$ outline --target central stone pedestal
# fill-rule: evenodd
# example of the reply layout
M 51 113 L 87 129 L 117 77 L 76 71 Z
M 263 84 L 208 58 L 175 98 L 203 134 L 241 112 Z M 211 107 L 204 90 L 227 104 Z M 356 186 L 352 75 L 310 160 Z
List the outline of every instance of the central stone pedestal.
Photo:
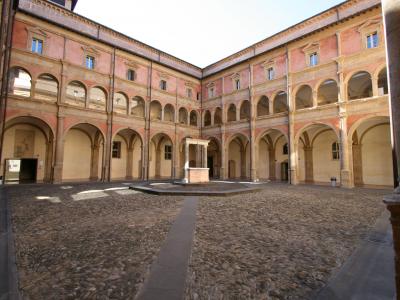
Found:
M 187 183 L 189 184 L 208 183 L 209 181 L 209 168 L 190 168 L 186 171 L 188 172 Z

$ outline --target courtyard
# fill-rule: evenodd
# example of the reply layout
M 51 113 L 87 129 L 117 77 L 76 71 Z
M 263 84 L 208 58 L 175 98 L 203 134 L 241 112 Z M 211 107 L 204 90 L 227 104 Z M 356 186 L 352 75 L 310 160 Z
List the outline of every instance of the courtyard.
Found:
M 261 184 L 262 190 L 253 194 L 224 197 L 197 197 L 196 221 L 190 258 L 188 264 L 185 287 L 185 299 L 310 299 L 320 290 L 366 237 L 385 208 L 381 198 L 389 191 L 364 189 L 343 189 L 315 186 L 293 186 L 275 183 Z M 151 195 L 128 189 L 129 183 L 7 186 L 5 191 L 11 204 L 16 257 L 20 292 L 25 299 L 133 299 L 142 288 L 173 224 L 182 209 L 185 197 Z

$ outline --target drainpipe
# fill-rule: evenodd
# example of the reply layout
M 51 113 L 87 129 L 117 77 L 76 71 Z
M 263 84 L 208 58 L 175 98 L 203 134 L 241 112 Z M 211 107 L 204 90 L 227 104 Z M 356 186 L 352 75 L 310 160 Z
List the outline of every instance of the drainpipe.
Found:
M 290 94 L 289 73 L 289 54 L 287 44 L 286 46 L 286 81 L 287 97 L 288 117 L 288 155 L 289 153 L 288 160 L 288 169 L 289 167 L 288 174 L 288 183 L 292 185 L 292 164 L 291 155 L 292 151 L 291 142 L 291 132 L 290 127 L 291 123 L 290 112 L 291 107 L 290 104 Z
M 111 179 L 111 175 L 112 151 L 113 140 L 112 136 L 113 130 L 113 118 L 114 102 L 115 82 L 115 63 L 116 51 L 115 46 L 113 50 L 112 65 L 112 72 L 111 95 L 110 100 L 111 98 L 111 103 L 109 107 L 111 107 L 111 122 L 108 126 L 109 142 L 109 149 L 108 153 L 109 157 L 108 166 L 108 178 L 107 178 L 110 183 Z
M 150 101 L 149 99 L 150 102 L 148 106 L 147 117 L 146 123 L 147 125 L 147 129 L 146 133 L 147 137 L 147 163 L 146 178 L 147 182 L 149 180 L 150 162 L 150 136 L 150 128 L 151 124 L 150 117 L 150 107 L 152 95 L 152 70 L 153 70 L 152 66 L 153 64 L 151 60 L 150 63 L 150 69 L 148 82 L 149 88 L 148 94 Z

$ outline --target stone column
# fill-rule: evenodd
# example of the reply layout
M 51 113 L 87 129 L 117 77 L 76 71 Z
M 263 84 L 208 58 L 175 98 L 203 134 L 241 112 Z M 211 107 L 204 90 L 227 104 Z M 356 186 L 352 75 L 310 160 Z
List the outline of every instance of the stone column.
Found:
M 206 168 L 207 168 L 207 145 L 203 145 L 203 166 L 201 167 Z
M 99 180 L 98 179 L 98 173 L 99 155 L 99 146 L 98 144 L 94 144 L 92 147 L 91 160 L 90 179 L 90 180 L 95 181 Z
M 57 118 L 57 124 L 56 143 L 55 158 L 55 162 L 53 172 L 53 183 L 61 183 L 62 181 L 63 164 L 64 152 L 64 121 L 65 117 L 61 115 L 60 114 Z
M 184 182 L 187 183 L 188 183 L 188 179 L 189 175 L 188 173 L 189 165 L 189 145 L 186 141 L 185 143 L 185 155 L 184 172 Z
M 275 149 L 271 146 L 268 147 L 269 163 L 269 179 L 272 180 L 276 180 L 276 170 L 275 153 Z
M 343 115 L 340 118 L 340 149 L 341 171 L 341 186 L 348 188 L 354 187 L 353 177 L 350 171 L 350 154 L 349 149 L 350 147 L 348 139 L 347 120 L 347 116 Z
M 398 187 L 398 181 L 397 177 L 400 169 L 400 162 L 398 158 L 400 157 L 400 130 L 398 130 L 400 123 L 400 35 L 400 1 L 396 0 L 382 0 L 382 6 L 384 17 L 386 40 L 389 87 L 389 91 L 391 110 L 392 139 L 394 163 L 394 179 Z M 384 201 L 391 214 L 391 221 L 393 232 L 393 239 L 395 254 L 395 266 L 396 276 L 395 276 L 397 295 L 397 299 L 400 299 L 400 188 L 396 187 L 394 193 L 385 197 Z
M 304 147 L 305 166 L 305 181 L 308 182 L 313 182 L 313 151 L 312 147 Z
M 313 107 L 317 107 L 318 105 L 318 94 L 316 90 L 313 90 L 312 93 Z
M 220 172 L 220 176 L 222 180 L 226 180 L 227 178 L 227 174 L 226 174 L 228 169 L 227 162 L 227 157 L 226 152 L 227 154 L 226 145 L 225 136 L 226 135 L 222 134 L 221 145 L 221 153 Z
M 126 174 L 126 179 L 128 180 L 132 180 L 133 176 L 132 177 L 133 165 L 133 153 L 134 149 L 133 145 L 129 145 L 127 151 L 127 157 Z M 139 173 L 140 175 L 140 172 Z
M 362 167 L 362 158 L 361 145 L 359 144 L 353 144 L 352 146 L 353 166 L 354 185 L 359 186 L 363 186 Z
M 373 97 L 377 97 L 379 96 L 378 85 L 378 76 L 373 76 L 371 77 L 372 83 L 372 85 Z
M 160 145 L 159 145 L 158 145 L 155 152 L 155 164 L 156 162 L 155 169 L 155 176 L 156 178 L 160 178 L 161 176 L 161 152 Z M 160 144 L 160 142 L 158 143 Z
M 246 175 L 246 148 L 243 146 L 240 152 L 241 171 L 240 178 L 244 178 Z

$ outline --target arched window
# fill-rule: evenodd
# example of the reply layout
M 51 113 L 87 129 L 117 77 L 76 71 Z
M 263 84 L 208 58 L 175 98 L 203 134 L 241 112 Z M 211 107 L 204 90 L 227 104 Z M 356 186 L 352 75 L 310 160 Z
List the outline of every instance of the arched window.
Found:
M 219 107 L 217 107 L 214 114 L 214 125 L 221 125 L 222 123 L 222 109 Z
M 250 102 L 248 100 L 244 100 L 242 104 L 240 110 L 240 120 L 250 119 Z
M 339 94 L 338 87 L 336 81 L 330 79 L 325 81 L 319 86 L 318 91 L 318 105 L 322 105 L 339 102 L 338 101 L 338 92 Z
M 304 85 L 297 91 L 296 96 L 296 100 L 295 98 L 296 104 L 296 110 L 299 109 L 308 108 L 313 107 L 313 103 L 312 90 L 310 86 L 306 85 Z
M 335 160 L 339 160 L 340 158 L 340 149 L 339 144 L 338 142 L 334 142 L 333 144 L 332 142 L 332 159 Z
M 267 97 L 266 96 L 262 96 L 257 105 L 257 115 L 258 117 L 268 115 L 269 113 L 269 101 Z
M 182 124 L 187 124 L 188 122 L 188 113 L 186 109 L 182 107 L 179 110 L 179 123 Z
M 58 83 L 56 79 L 52 76 L 47 74 L 43 74 L 38 77 L 38 78 L 36 82 L 35 89 L 35 98 L 42 100 L 55 101 L 53 102 L 57 101 L 58 93 Z
M 114 94 L 114 105 L 113 110 L 118 113 L 126 114 L 127 112 L 128 97 L 122 93 L 119 92 Z
M 352 76 L 348 83 L 348 99 L 350 100 L 366 98 L 371 97 L 373 96 L 372 87 L 372 82 L 371 77 L 369 73 L 364 71 L 362 71 L 357 73 Z
M 288 145 L 286 142 L 283 146 L 282 153 L 284 155 L 288 155 L 289 151 L 288 150 Z
M 236 106 L 233 104 L 231 104 L 228 109 L 228 113 L 227 117 L 229 123 L 230 122 L 236 121 Z
M 11 69 L 10 68 L 9 75 L 10 73 L 9 84 L 9 93 L 15 95 L 25 97 L 30 97 L 31 95 L 31 76 L 24 70 L 20 68 L 15 67 Z
M 387 73 L 387 69 L 385 68 L 381 70 L 378 76 L 378 95 L 380 96 L 388 94 L 388 88 Z
M 66 92 L 67 99 L 67 103 L 69 104 L 78 106 L 83 107 L 85 106 L 86 98 L 86 90 L 83 84 L 77 81 L 73 81 L 68 84 Z
M 287 100 L 287 94 L 284 92 L 279 92 L 274 99 L 273 106 L 273 113 L 279 113 L 286 112 L 288 111 Z
M 204 126 L 211 126 L 211 114 L 209 110 L 206 110 L 204 116 Z
M 98 87 L 95 87 L 90 89 L 89 98 L 89 108 L 104 110 L 105 110 L 106 104 L 106 100 L 107 98 L 106 93 L 102 88 Z
M 191 111 L 190 116 L 190 125 L 193 126 L 197 126 L 198 124 L 197 119 L 197 115 L 196 111 Z
M 140 97 L 134 97 L 131 101 L 131 106 L 130 111 L 131 109 L 131 115 L 132 115 L 143 118 L 145 117 L 145 104 L 144 100 Z
M 160 103 L 157 101 L 152 101 L 150 104 L 150 119 L 153 120 L 161 120 L 162 111 L 162 107 Z
M 175 113 L 174 107 L 170 104 L 166 104 L 164 108 L 164 121 L 170 122 L 174 122 L 175 116 L 174 111 Z

